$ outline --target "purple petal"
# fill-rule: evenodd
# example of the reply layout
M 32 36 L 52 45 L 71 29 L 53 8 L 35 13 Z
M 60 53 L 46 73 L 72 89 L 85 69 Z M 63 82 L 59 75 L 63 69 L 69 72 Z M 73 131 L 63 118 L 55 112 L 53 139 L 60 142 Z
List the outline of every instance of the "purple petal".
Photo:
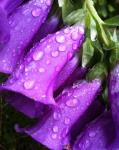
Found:
M 113 70 L 111 73 L 110 77 L 109 86 L 109 96 L 110 100 L 111 108 L 113 119 L 114 120 L 116 127 L 117 125 L 117 131 L 119 128 L 119 65 L 117 65 Z
M 110 146 L 113 141 L 115 136 L 115 132 L 112 119 L 111 117 L 111 113 L 107 112 L 105 113 L 89 124 L 88 124 L 84 130 L 79 136 L 77 139 L 77 141 L 75 143 L 73 150 L 101 150 L 110 148 Z M 115 149 L 111 149 L 109 150 L 113 150 Z
M 73 145 L 75 140 L 76 140 L 76 138 L 80 133 L 86 124 L 92 121 L 93 120 L 103 112 L 104 112 L 104 108 L 105 109 L 103 105 L 98 101 L 100 100 L 95 100 L 89 107 L 85 112 L 79 119 L 79 121 L 78 121 L 71 127 L 71 131 L 70 132 L 68 136 L 67 134 L 67 139 L 66 137 L 64 143 L 65 147 L 69 145 L 70 145 L 71 148 L 72 146 Z
M 56 85 L 55 83 L 54 88 L 55 92 L 61 85 L 63 85 L 68 78 L 76 68 L 78 65 L 79 61 L 77 56 L 76 56 L 66 64 L 60 73 L 56 80 Z
M 0 7 L 2 7 L 5 11 L 6 9 L 7 14 L 9 14 L 15 10 L 24 0 L 0 0 Z
M 7 96 L 5 98 L 6 102 L 8 103 L 18 111 L 22 113 L 28 117 L 31 118 L 39 118 L 44 117 L 42 116 L 46 113 L 46 109 L 47 111 L 48 109 L 49 108 L 44 105 L 40 103 L 36 102 L 33 101 L 33 100 L 21 95 L 17 93 L 18 94 L 12 93 L 7 93 Z
M 13 74 L 9 80 L 2 87 L 5 89 L 13 91 L 18 92 L 30 98 L 43 103 L 46 104 L 55 104 L 55 102 L 53 96 L 53 88 L 57 77 L 62 69 L 71 58 L 72 58 L 78 47 L 80 47 L 82 43 L 82 38 L 84 38 L 84 28 L 81 26 L 75 26 L 73 27 L 69 27 L 49 36 L 44 39 L 33 48 L 30 51 L 26 57 L 23 62 L 19 67 Z M 81 44 L 80 42 L 81 39 Z
M 57 150 L 61 150 L 63 147 L 63 143 L 66 137 L 74 123 L 78 120 L 80 123 L 80 119 L 81 117 L 94 101 L 96 96 L 99 91 L 101 84 L 102 83 L 98 80 L 95 80 L 90 83 L 85 82 L 77 84 L 77 85 L 69 89 L 68 89 L 61 95 L 57 98 L 58 104 L 59 107 L 57 107 L 53 110 L 49 116 L 44 117 L 44 120 L 40 122 L 31 128 L 26 129 L 25 132 L 29 135 L 34 139 L 40 143 L 41 143 L 50 149 Z
M 33 43 L 35 43 L 39 41 L 45 37 L 49 34 L 56 32 L 59 24 L 60 19 L 59 21 L 59 17 L 54 15 L 55 16 L 52 16 L 45 21 L 42 25 L 40 29 L 35 36 L 33 40 Z
M 20 58 L 21 58 L 24 56 L 24 52 L 26 47 L 33 37 L 34 35 L 38 30 L 41 25 L 45 20 L 49 11 L 51 6 L 52 0 L 44 1 L 41 3 L 42 0 L 32 0 L 30 1 L 19 8 L 11 15 L 9 19 L 10 29 L 10 33 L 11 35 L 10 40 L 6 46 L 0 51 L 0 72 L 2 72 L 10 74 L 19 62 Z
M 5 11 L 1 8 L 0 9 L 0 51 L 4 45 L 5 44 L 9 41 L 10 37 L 10 27 L 7 19 L 7 15 Z

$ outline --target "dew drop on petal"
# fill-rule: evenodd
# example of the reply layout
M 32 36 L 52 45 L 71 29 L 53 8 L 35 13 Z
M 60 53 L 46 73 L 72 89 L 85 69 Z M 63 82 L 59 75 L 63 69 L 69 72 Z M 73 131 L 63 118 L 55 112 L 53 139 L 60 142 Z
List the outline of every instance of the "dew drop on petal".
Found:
M 53 117 L 55 120 L 59 120 L 61 116 L 59 113 L 54 112 L 53 115 Z
M 95 137 L 96 133 L 94 132 L 89 132 L 89 137 Z
M 41 9 L 39 8 L 32 10 L 32 14 L 35 18 L 36 17 L 40 16 L 41 12 Z
M 52 139 L 56 139 L 57 138 L 57 134 L 53 134 L 51 135 Z
M 73 57 L 73 53 L 71 52 L 69 52 L 67 56 L 68 61 L 69 60 Z
M 67 118 L 64 119 L 64 122 L 67 126 L 70 122 L 70 118 L 65 117 Z
M 53 132 L 56 132 L 57 133 L 59 129 L 58 130 L 58 126 L 53 126 Z
M 55 68 L 56 72 L 59 72 L 60 71 L 60 67 L 58 66 Z
M 68 132 L 68 128 L 64 128 L 61 133 L 61 137 L 63 137 L 64 138 Z
M 75 50 L 79 47 L 78 46 L 77 44 L 73 44 L 72 46 L 73 50 Z
M 37 51 L 39 52 L 35 52 L 33 55 L 33 59 L 37 61 L 37 60 L 41 60 L 43 58 L 44 52 L 42 51 Z
M 33 80 L 28 80 L 24 82 L 24 88 L 27 89 L 32 89 L 35 83 L 35 81 Z
M 66 103 L 66 105 L 70 107 L 74 107 L 78 104 L 78 100 L 75 98 L 74 99 L 68 100 Z
M 57 35 L 56 37 L 56 41 L 59 43 L 64 43 L 65 41 L 65 37 L 62 35 Z
M 51 4 L 51 0 L 46 0 L 46 2 L 45 2 L 47 6 L 50 6 Z
M 59 53 L 58 51 L 52 51 L 51 53 L 52 57 L 58 57 Z
M 40 66 L 39 71 L 40 73 L 44 73 L 45 71 L 45 69 L 41 67 Z
M 79 28 L 79 32 L 83 34 L 84 34 L 84 27 L 82 26 L 77 27 Z
M 50 60 L 47 60 L 46 63 L 48 66 L 50 64 Z
M 79 38 L 79 34 L 77 32 L 73 32 L 71 35 L 71 37 L 73 40 L 77 40 Z
M 60 45 L 59 47 L 59 51 L 64 52 L 66 50 L 66 46 L 64 45 Z
M 65 30 L 64 28 L 64 33 L 68 34 L 70 30 L 68 29 L 70 28 L 66 28 Z

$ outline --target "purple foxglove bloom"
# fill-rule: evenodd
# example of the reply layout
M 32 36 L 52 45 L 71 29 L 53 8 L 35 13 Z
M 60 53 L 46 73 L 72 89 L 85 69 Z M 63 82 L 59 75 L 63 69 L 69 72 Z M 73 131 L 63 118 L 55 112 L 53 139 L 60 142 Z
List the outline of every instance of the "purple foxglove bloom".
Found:
M 84 28 L 81 26 L 75 26 L 71 27 L 68 27 L 64 29 L 63 29 L 56 33 L 48 36 L 39 43 L 34 47 L 32 48 L 28 54 L 24 59 L 23 63 L 19 66 L 10 78 L 1 88 L 13 91 L 18 92 L 30 98 L 45 104 L 55 104 L 55 102 L 53 96 L 53 88 L 57 77 L 62 69 L 68 62 L 73 56 L 76 51 L 78 47 L 80 47 L 82 43 L 82 39 L 84 38 Z
M 111 108 L 112 114 L 116 129 L 117 129 L 117 136 L 119 139 L 119 63 L 112 71 L 110 75 L 109 88 L 109 96 Z
M 63 147 L 68 147 L 68 146 L 72 148 L 77 136 L 78 136 L 86 124 L 92 121 L 93 120 L 103 112 L 104 112 L 105 108 L 101 103 L 99 100 L 95 100 L 89 107 L 85 112 L 79 119 L 79 121 L 78 121 L 71 127 L 71 131 L 70 132 L 67 136 L 64 141 L 64 145 L 66 145 Z
M 30 0 L 30 1 L 17 9 L 9 18 L 10 30 L 10 34 L 11 36 L 9 41 L 6 45 L 0 52 L 0 72 L 6 73 L 10 74 L 19 62 L 19 59 L 23 57 L 24 55 L 24 51 L 26 47 L 33 37 L 34 35 L 38 30 L 41 25 L 45 20 L 50 9 L 52 2 L 52 0 Z
M 46 112 L 47 110 L 48 112 L 48 107 L 45 105 L 38 102 L 34 102 L 33 100 L 21 95 L 17 93 L 18 94 L 13 93 L 9 93 L 5 98 L 6 102 L 16 109 L 18 111 L 22 113 L 28 117 L 31 118 L 39 118 L 43 117 L 43 116 Z
M 81 116 L 83 115 L 93 102 L 94 101 L 96 96 L 100 89 L 101 84 L 100 80 L 93 80 L 93 81 L 89 83 L 85 81 L 76 85 L 71 88 L 66 90 L 58 97 L 57 97 L 56 101 L 58 101 L 58 107 L 54 108 L 52 112 L 47 115 L 49 116 L 45 116 L 43 120 L 39 122 L 34 126 L 30 128 L 25 129 L 25 132 L 29 135 L 34 139 L 40 143 L 41 143 L 50 149 L 57 150 L 61 150 L 63 147 L 63 143 L 65 139 L 65 138 L 70 131 L 70 130 L 74 123 L 78 120 L 79 124 L 80 122 Z
M 89 124 L 88 124 L 81 134 L 79 136 L 77 139 L 73 148 L 73 150 L 117 150 L 115 149 L 109 149 L 111 144 L 113 141 L 115 137 L 115 132 L 113 122 L 111 117 L 111 113 L 107 112 L 106 112 L 95 120 L 93 121 Z
M 0 9 L 0 51 L 4 45 L 5 44 L 9 41 L 10 37 L 10 30 L 7 18 L 7 15 L 5 11 L 1 8 Z
M 15 10 L 24 0 L 0 0 L 0 7 L 4 9 L 7 13 L 8 14 L 9 14 Z

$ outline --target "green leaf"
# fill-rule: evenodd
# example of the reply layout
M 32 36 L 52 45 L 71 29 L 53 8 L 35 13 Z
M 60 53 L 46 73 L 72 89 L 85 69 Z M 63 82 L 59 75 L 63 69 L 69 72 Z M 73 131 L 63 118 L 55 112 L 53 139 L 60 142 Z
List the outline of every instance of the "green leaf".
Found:
M 75 10 L 69 14 L 69 15 L 65 17 L 64 22 L 65 22 L 71 25 L 77 23 L 78 22 L 83 23 L 84 22 L 85 14 L 86 14 L 84 10 L 82 9 L 79 9 Z
M 64 2 L 62 3 L 61 4 L 61 0 L 60 1 L 60 4 L 58 4 L 62 6 L 62 14 L 64 21 L 65 19 L 65 17 L 75 9 L 75 7 L 71 2 L 70 0 L 62 0 Z
M 97 40 L 93 42 L 93 45 L 95 48 L 96 49 L 99 51 L 100 55 L 100 61 L 103 61 L 104 57 L 104 53 L 101 45 L 99 41 Z
M 111 65 L 111 67 L 115 66 L 115 65 L 119 60 L 119 43 L 115 43 L 115 50 L 114 48 L 111 52 L 111 55 L 109 60 Z
M 105 24 L 111 26 L 119 26 L 119 15 L 115 16 L 106 20 L 105 19 Z
M 93 80 L 94 79 L 99 78 L 103 80 L 107 75 L 107 71 L 106 67 L 104 63 L 98 63 L 88 72 L 90 73 L 88 73 L 86 78 L 89 80 Z
M 116 30 L 116 28 L 113 33 L 112 39 L 114 42 L 118 42 L 118 38 Z
M 92 41 L 95 41 L 97 34 L 96 23 L 94 19 L 92 19 L 94 18 L 90 16 L 90 37 Z
M 91 40 L 88 38 L 87 38 L 83 45 L 83 49 L 82 58 L 82 67 L 86 67 L 87 65 L 90 61 L 94 54 L 94 49 L 92 45 Z

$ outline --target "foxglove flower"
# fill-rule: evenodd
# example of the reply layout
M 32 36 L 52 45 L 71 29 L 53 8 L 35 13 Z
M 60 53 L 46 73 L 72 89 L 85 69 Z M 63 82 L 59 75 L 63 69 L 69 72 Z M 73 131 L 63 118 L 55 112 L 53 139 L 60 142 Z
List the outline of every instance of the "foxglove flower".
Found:
M 34 35 L 38 30 L 41 25 L 45 20 L 50 9 L 52 2 L 52 0 L 43 0 L 45 1 L 39 0 L 32 0 L 30 1 L 19 8 L 10 16 L 8 20 L 10 25 L 10 34 L 11 36 L 9 41 L 5 46 L 0 52 L 0 72 L 11 74 L 11 73 L 19 62 L 19 58 L 20 59 L 24 56 L 24 52 L 26 47 L 33 37 Z
M 66 137 L 74 123 L 77 121 L 80 123 L 82 115 L 83 115 L 93 102 L 94 101 L 96 96 L 100 89 L 101 84 L 100 80 L 95 80 L 89 83 L 85 81 L 81 83 L 77 83 L 76 85 L 71 88 L 64 91 L 56 100 L 57 102 L 58 100 L 58 107 L 54 108 L 52 112 L 45 116 L 44 119 L 34 126 L 25 130 L 25 132 L 29 135 L 34 139 L 40 143 L 41 143 L 50 149 L 56 150 L 60 150 L 63 149 L 63 143 Z
M 109 149 L 111 144 L 111 142 L 112 144 L 115 137 L 115 132 L 113 122 L 111 117 L 111 113 L 109 112 L 107 112 L 103 114 L 95 120 L 91 122 L 91 123 L 87 125 L 83 132 L 80 134 L 75 143 L 73 150 L 96 150 Z M 109 150 L 113 150 L 115 149 L 111 149 Z
M 114 122 L 115 122 L 115 126 L 117 130 L 116 134 L 118 135 L 116 135 L 119 139 L 119 63 L 112 71 L 110 76 L 109 89 L 109 94 L 111 109 L 112 114 Z
M 32 99 L 30 99 L 17 93 L 15 93 L 9 92 L 5 98 L 6 102 L 7 102 L 18 111 L 22 112 L 22 113 L 31 118 L 40 118 L 38 117 L 42 114 L 44 114 L 44 111 L 47 110 L 46 105 L 45 106 L 42 104 L 38 102 L 36 102 Z M 78 58 L 76 57 L 75 56 L 72 60 L 67 63 L 67 64 L 59 74 L 60 77 L 58 77 L 56 84 L 62 83 L 62 78 L 64 79 L 69 78 L 70 73 L 67 72 L 71 70 L 71 73 L 73 69 L 74 71 L 74 69 L 78 64 Z M 60 90 L 62 86 L 62 89 L 66 88 L 65 87 L 65 85 L 61 85 Z M 57 96 L 60 93 L 57 89 L 56 94 L 57 92 L 58 91 L 58 92 Z M 62 74 L 63 71 L 64 76 L 61 76 Z M 60 80 L 61 78 L 61 83 L 59 80 L 58 82 L 58 78 Z M 78 76 L 78 79 L 80 79 L 80 76 Z M 93 111 L 95 107 L 96 108 L 97 104 L 93 109 Z M 73 79 L 73 74 L 72 77 Z M 74 82 L 69 82 L 72 83 Z M 101 108 L 99 111 L 100 112 Z M 69 67 L 68 65 L 69 63 Z M 99 106 L 98 108 L 100 108 Z M 74 79 L 75 81 L 75 78 Z M 70 85 L 71 87 L 71 84 Z
M 70 146 L 72 148 L 75 141 L 77 137 L 81 132 L 85 125 L 92 121 L 93 120 L 97 117 L 102 113 L 103 113 L 105 108 L 101 103 L 99 100 L 95 100 L 88 108 L 85 112 L 79 119 L 79 121 L 76 121 L 76 122 L 71 128 L 70 132 L 67 136 L 64 141 L 64 145 L 66 145 L 63 147 L 67 147 Z
M 78 47 L 80 47 L 82 43 L 82 39 L 84 38 L 84 28 L 81 26 L 75 26 L 71 27 L 68 27 L 54 34 L 48 36 L 39 43 L 34 47 L 32 48 L 28 54 L 24 59 L 23 63 L 19 66 L 10 78 L 1 88 L 13 91 L 18 92 L 30 98 L 45 104 L 55 104 L 55 102 L 53 96 L 53 89 L 56 79 L 63 68 L 73 56 L 76 51 Z

